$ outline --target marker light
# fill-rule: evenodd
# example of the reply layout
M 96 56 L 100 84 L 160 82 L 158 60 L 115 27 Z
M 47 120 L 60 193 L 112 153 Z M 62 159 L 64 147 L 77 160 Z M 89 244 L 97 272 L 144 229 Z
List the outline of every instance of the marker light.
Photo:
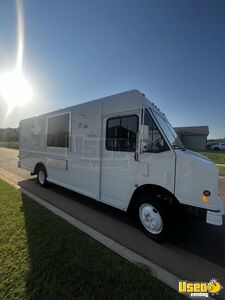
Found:
M 206 190 L 204 191 L 203 192 L 202 201 L 207 202 L 208 202 L 209 198 L 210 194 L 211 195 L 210 191 Z
M 209 198 L 208 196 L 204 196 L 203 194 L 202 199 L 202 201 L 207 202 L 208 202 Z
M 203 190 L 203 195 L 209 197 L 211 195 L 210 191 L 206 190 L 204 192 Z

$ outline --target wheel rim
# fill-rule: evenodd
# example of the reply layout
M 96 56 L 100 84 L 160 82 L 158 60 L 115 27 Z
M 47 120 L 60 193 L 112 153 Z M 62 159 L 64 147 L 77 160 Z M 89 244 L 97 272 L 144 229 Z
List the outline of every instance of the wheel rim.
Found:
M 148 231 L 153 234 L 158 234 L 162 231 L 163 227 L 163 222 L 160 214 L 156 208 L 150 204 L 146 203 L 147 204 L 142 204 L 139 209 L 139 217 L 141 222 L 147 231 Z
M 43 171 L 44 170 L 40 170 L 38 174 L 38 179 L 40 183 L 40 184 L 44 184 L 45 180 L 45 175 Z

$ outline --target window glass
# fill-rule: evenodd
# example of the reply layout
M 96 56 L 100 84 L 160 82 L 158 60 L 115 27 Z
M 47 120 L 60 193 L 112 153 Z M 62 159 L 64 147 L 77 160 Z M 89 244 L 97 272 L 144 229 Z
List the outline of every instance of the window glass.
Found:
M 106 149 L 110 151 L 119 151 L 134 152 L 136 149 L 136 137 L 138 129 L 138 116 L 134 115 L 130 116 L 128 116 L 113 118 L 107 120 L 106 137 Z
M 61 147 L 68 148 L 69 146 L 69 113 L 65 114 L 64 114 L 56 116 L 51 116 L 47 118 L 47 126 L 48 130 L 47 135 L 47 146 L 50 147 Z
M 163 118 L 157 113 L 153 111 L 152 113 L 153 113 L 156 119 L 164 133 L 169 141 L 169 142 L 173 148 L 179 148 L 184 149 L 184 147 L 177 134 L 171 125 L 167 120 Z
M 167 144 L 163 138 L 155 123 L 147 109 L 145 110 L 144 125 L 147 125 L 149 130 L 148 133 L 148 139 L 144 141 L 147 144 L 145 148 L 146 148 L 146 152 L 159 152 L 168 151 L 169 149 L 168 145 Z

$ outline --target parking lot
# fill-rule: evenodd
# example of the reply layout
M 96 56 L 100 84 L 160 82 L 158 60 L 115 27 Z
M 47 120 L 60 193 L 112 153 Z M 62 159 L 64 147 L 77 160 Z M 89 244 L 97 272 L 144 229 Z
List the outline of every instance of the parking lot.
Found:
M 19 182 L 19 186 L 29 191 L 86 224 L 140 255 L 151 261 L 182 279 L 203 281 L 216 277 L 225 287 L 225 261 L 224 257 L 225 249 L 225 225 L 218 227 L 209 225 L 202 221 L 188 217 L 184 218 L 168 242 L 161 244 L 155 243 L 142 233 L 132 219 L 124 213 L 113 208 L 97 202 L 73 192 L 66 190 L 55 185 L 51 185 L 50 189 L 44 189 L 38 186 L 35 181 L 31 177 L 28 172 L 17 168 L 17 159 L 18 151 L 4 148 L 0 148 L 0 174 L 16 184 Z M 220 177 L 220 192 L 225 204 L 225 178 Z M 224 294 L 220 294 L 221 300 L 223 295 Z

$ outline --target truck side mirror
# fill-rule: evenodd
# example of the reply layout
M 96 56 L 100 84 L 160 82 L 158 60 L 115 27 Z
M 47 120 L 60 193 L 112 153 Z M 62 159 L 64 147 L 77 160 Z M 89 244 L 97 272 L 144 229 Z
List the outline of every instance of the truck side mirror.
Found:
M 148 142 L 147 142 L 149 138 L 149 126 L 147 125 L 143 125 L 142 130 L 142 134 L 141 149 L 140 148 L 141 152 L 146 152 L 148 149 Z
M 143 152 L 147 152 L 148 150 L 148 144 L 144 142 L 142 142 L 141 147 L 141 154 Z
M 147 125 L 143 125 L 142 131 L 143 131 L 142 137 L 143 141 L 145 141 L 149 139 L 149 126 Z

